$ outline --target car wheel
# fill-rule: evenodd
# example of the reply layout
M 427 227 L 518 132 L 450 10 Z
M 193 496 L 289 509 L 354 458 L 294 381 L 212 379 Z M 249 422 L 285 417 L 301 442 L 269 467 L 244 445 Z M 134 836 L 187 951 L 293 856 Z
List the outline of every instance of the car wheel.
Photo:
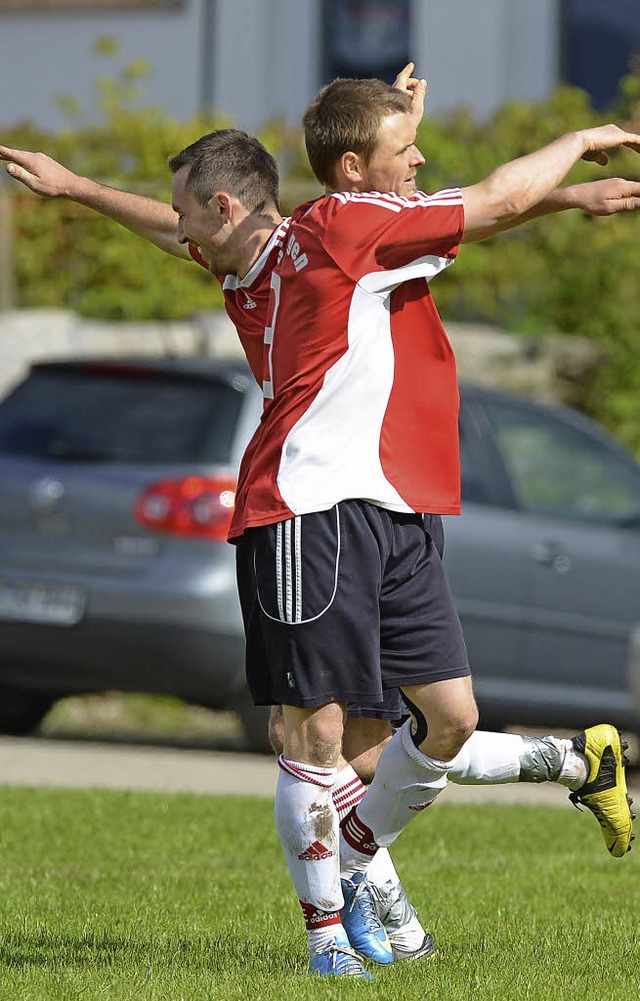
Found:
M 5 685 L 0 685 L 0 733 L 17 736 L 26 735 L 35 729 L 41 721 L 55 700 L 52 696 L 18 689 Z
M 252 704 L 248 691 L 234 704 L 233 709 L 238 713 L 244 730 L 246 748 L 254 753 L 267 754 L 273 754 L 268 735 L 268 727 L 270 712 L 270 707 L 257 707 Z

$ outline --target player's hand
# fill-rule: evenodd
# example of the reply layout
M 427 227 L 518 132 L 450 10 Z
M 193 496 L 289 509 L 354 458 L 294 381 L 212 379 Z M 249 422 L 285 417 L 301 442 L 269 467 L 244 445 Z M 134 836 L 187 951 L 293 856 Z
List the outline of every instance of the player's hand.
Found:
M 612 123 L 604 126 L 596 127 L 591 129 L 581 130 L 580 134 L 586 144 L 586 148 L 581 158 L 590 161 L 594 161 L 601 165 L 605 165 L 609 162 L 605 150 L 624 146 L 640 153 L 640 135 L 626 132 Z
M 427 90 L 427 84 L 426 80 L 417 78 L 412 76 L 414 69 L 414 63 L 410 62 L 403 68 L 397 76 L 393 84 L 394 88 L 410 94 L 412 102 L 411 113 L 411 117 L 416 127 L 420 124 L 424 113 L 424 107 Z
M 43 153 L 12 149 L 0 145 L 0 160 L 7 161 L 6 171 L 12 177 L 21 182 L 31 190 L 41 195 L 49 197 L 71 197 L 74 184 L 77 179 L 76 175 L 52 158 Z
M 630 181 L 620 178 L 607 178 L 601 180 L 570 186 L 566 191 L 570 193 L 573 206 L 593 216 L 606 216 L 625 211 L 634 211 L 640 209 L 640 181 Z

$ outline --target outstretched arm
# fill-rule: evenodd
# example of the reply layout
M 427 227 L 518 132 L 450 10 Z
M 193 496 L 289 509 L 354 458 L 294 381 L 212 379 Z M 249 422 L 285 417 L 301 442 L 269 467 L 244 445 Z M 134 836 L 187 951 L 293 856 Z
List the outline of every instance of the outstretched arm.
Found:
M 489 227 L 485 233 L 478 230 L 474 233 L 473 240 L 477 241 L 500 232 L 504 232 L 531 220 L 570 209 L 577 209 L 594 216 L 606 216 L 640 209 L 640 182 L 627 180 L 620 178 L 605 178 L 605 179 L 557 188 L 526 212 L 500 226 Z
M 498 167 L 483 181 L 462 190 L 465 212 L 465 228 L 463 242 L 472 242 L 513 227 L 547 212 L 575 206 L 560 203 L 567 198 L 558 187 L 566 175 L 581 157 L 603 163 L 607 162 L 606 150 L 623 146 L 640 152 L 640 135 L 625 132 L 613 124 L 570 133 L 533 153 Z M 609 214 L 598 211 L 593 214 Z
M 169 204 L 142 196 L 112 188 L 75 174 L 46 154 L 13 149 L 0 146 L 0 160 L 7 161 L 7 173 L 33 191 L 45 197 L 55 198 L 63 197 L 85 206 L 117 222 L 131 231 L 143 237 L 166 252 L 178 257 L 189 258 L 188 249 L 177 241 L 177 215 Z

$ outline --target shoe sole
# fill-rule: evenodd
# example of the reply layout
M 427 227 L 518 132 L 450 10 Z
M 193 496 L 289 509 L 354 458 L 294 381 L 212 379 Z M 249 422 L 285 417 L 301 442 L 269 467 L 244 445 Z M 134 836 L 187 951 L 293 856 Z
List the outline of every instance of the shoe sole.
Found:
M 622 857 L 630 851 L 635 837 L 632 830 L 632 825 L 635 815 L 631 809 L 633 801 L 628 793 L 626 781 L 625 769 L 629 764 L 629 760 L 625 753 L 629 745 L 620 732 L 616 730 L 617 748 L 613 741 L 607 745 L 600 756 L 599 769 L 602 765 L 602 761 L 607 747 L 611 749 L 615 762 L 615 783 L 610 789 L 597 791 L 581 796 L 579 790 L 569 797 L 576 806 L 580 803 L 593 812 L 603 831 L 611 830 L 610 826 L 602 824 L 599 815 L 601 808 L 596 804 L 595 810 L 590 804 L 591 797 L 596 797 L 603 792 L 614 791 L 624 796 L 628 812 L 629 824 L 629 837 L 627 843 L 626 834 L 614 835 L 615 841 L 611 846 L 607 845 L 607 849 L 613 857 Z M 622 850 L 616 850 L 618 841 L 622 841 Z M 588 758 L 590 771 L 592 759 Z M 581 753 L 587 753 L 583 749 Z
M 410 952 L 394 947 L 392 942 L 392 946 L 394 962 L 400 961 L 403 962 L 410 962 L 422 959 L 430 959 L 435 956 L 437 949 L 432 937 L 426 933 L 422 944 L 417 950 Z

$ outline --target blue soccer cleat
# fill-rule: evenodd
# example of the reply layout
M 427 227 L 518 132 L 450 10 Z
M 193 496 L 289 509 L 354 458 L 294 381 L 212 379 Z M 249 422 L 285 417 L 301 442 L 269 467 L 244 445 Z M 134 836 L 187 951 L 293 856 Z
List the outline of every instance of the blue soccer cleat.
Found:
M 392 948 L 384 926 L 381 922 L 376 909 L 373 890 L 367 880 L 365 872 L 355 872 L 351 879 L 342 879 L 341 884 L 345 903 L 342 913 L 342 922 L 352 947 L 361 955 L 382 965 L 391 964 L 394 958 Z
M 308 972 L 326 977 L 337 976 L 348 976 L 373 981 L 373 977 L 364 967 L 359 958 L 349 945 L 346 935 L 340 933 L 323 948 L 311 957 Z

